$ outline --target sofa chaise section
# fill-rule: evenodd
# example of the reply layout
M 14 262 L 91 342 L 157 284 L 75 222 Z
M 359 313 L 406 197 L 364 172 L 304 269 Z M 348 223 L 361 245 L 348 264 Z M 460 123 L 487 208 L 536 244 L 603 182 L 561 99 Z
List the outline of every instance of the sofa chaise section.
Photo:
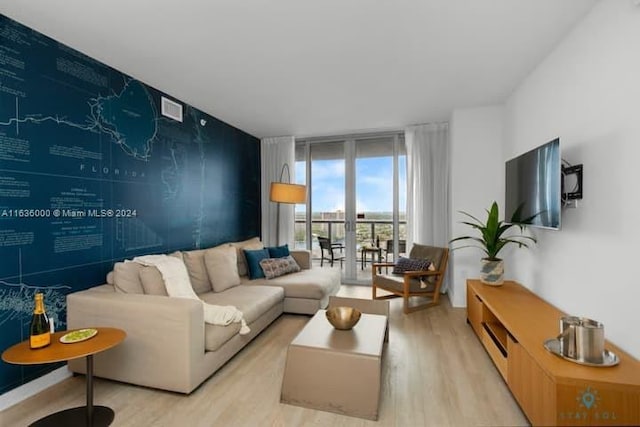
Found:
M 327 307 L 330 296 L 338 293 L 341 283 L 340 278 L 342 270 L 331 268 L 312 268 L 310 252 L 305 250 L 292 250 L 291 254 L 300 267 L 302 271 L 270 279 L 263 278 L 257 279 L 250 279 L 245 276 L 241 278 L 242 285 L 265 286 L 276 286 L 284 289 L 284 312 L 286 313 L 314 315 L 318 309 L 323 309 Z
M 340 270 L 328 268 L 324 269 L 302 270 L 294 274 L 283 276 L 268 280 L 266 279 L 243 280 L 241 284 L 246 285 L 270 287 L 281 287 L 284 291 L 284 312 L 288 313 L 313 315 L 319 310 L 327 307 L 329 296 L 336 294 L 340 287 Z
M 247 322 L 251 332 L 245 336 L 233 332 L 239 330 L 239 325 L 232 324 L 229 328 L 205 324 L 201 301 L 152 295 L 127 294 L 116 292 L 110 284 L 67 295 L 68 325 L 70 329 L 100 325 L 120 328 L 126 331 L 127 337 L 122 344 L 108 351 L 95 356 L 94 370 L 95 376 L 161 389 L 184 393 L 190 393 L 271 323 L 281 315 L 283 308 L 283 290 L 276 288 L 265 288 L 263 292 L 253 294 L 256 304 L 261 309 L 249 309 L 245 304 L 244 309 L 250 316 Z M 69 362 L 69 367 L 73 372 L 85 373 L 85 361 L 78 359 Z M 205 351 L 205 341 L 217 350 Z

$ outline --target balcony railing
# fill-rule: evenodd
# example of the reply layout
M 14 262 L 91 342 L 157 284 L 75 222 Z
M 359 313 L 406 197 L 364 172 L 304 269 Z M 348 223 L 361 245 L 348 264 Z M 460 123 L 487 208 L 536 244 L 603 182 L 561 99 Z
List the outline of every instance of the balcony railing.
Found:
M 393 221 L 381 219 L 358 219 L 356 222 L 356 243 L 358 247 L 375 245 L 376 239 L 379 239 L 380 245 L 384 250 L 386 247 L 386 240 L 393 240 Z M 334 242 L 344 242 L 345 232 L 345 219 L 312 219 L 312 236 L 319 236 L 328 237 Z M 295 242 L 296 248 L 306 248 L 306 238 L 305 225 L 307 221 L 303 219 L 298 219 L 294 221 L 296 225 L 295 234 L 296 238 Z M 398 223 L 399 240 L 406 240 L 406 220 L 400 220 Z M 319 256 L 319 247 L 316 239 L 314 238 L 311 246 L 314 253 L 317 248 Z

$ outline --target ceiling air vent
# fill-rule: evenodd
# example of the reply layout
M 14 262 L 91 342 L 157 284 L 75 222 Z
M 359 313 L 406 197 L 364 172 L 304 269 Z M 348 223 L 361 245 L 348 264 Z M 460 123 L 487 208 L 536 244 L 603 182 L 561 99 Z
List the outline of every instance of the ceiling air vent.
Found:
M 161 111 L 162 115 L 168 117 L 177 121 L 182 122 L 183 120 L 183 105 L 164 97 L 161 97 Z

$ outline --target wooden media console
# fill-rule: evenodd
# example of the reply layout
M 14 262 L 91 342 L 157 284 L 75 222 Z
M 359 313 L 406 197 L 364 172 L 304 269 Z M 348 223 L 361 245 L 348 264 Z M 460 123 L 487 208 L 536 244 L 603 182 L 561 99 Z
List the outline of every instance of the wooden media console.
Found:
M 476 333 L 528 419 L 534 425 L 571 425 L 580 426 L 603 425 L 640 425 L 640 362 L 607 340 L 605 347 L 616 354 L 620 360 L 619 365 L 612 367 L 590 367 L 567 361 L 547 351 L 543 346 L 544 340 L 558 336 L 560 318 L 567 315 L 519 284 L 509 281 L 498 287 L 484 285 L 478 280 L 467 280 L 467 319 Z

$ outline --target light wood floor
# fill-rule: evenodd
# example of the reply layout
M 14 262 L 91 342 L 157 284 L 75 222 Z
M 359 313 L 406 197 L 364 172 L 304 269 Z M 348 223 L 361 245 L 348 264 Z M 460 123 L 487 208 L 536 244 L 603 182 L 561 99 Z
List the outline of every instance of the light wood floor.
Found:
M 96 379 L 94 396 L 96 404 L 109 406 L 115 410 L 114 426 L 296 426 L 399 426 L 470 426 L 527 425 L 527 421 L 492 363 L 466 321 L 465 309 L 452 308 L 446 298 L 440 306 L 407 315 L 402 314 L 400 299 L 391 300 L 390 340 L 383 356 L 383 381 L 378 422 L 281 404 L 279 398 L 287 346 L 308 320 L 307 316 L 283 315 L 221 369 L 189 396 Z M 24 426 L 48 414 L 70 407 L 83 405 L 85 400 L 85 381 L 82 375 L 66 380 L 0 413 L 0 426 Z M 370 298 L 370 287 L 343 286 L 339 295 Z

